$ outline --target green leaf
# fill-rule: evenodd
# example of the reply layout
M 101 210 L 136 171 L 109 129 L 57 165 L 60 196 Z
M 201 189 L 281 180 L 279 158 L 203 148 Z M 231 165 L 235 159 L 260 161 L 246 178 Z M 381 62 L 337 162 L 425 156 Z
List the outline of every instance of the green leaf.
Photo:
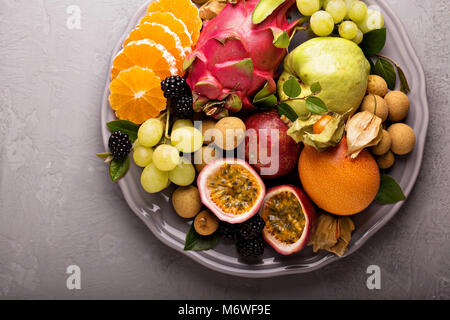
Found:
M 301 93 L 301 87 L 298 81 L 295 77 L 290 77 L 283 85 L 283 90 L 286 95 L 291 98 L 293 98 L 298 97 Z
M 380 187 L 376 199 L 379 202 L 383 204 L 392 204 L 396 203 L 400 201 L 407 200 L 401 188 L 395 180 L 391 177 L 386 175 L 382 175 L 381 180 Z
M 125 120 L 115 120 L 117 121 L 112 121 L 107 123 L 107 125 L 112 134 L 113 133 L 119 131 L 126 133 L 129 137 L 130 141 L 133 143 L 137 138 L 137 134 L 139 127 L 140 126 L 132 122 Z
M 386 28 L 381 28 L 383 29 L 379 29 L 373 30 L 365 34 L 364 37 L 363 41 L 360 45 L 361 49 L 362 49 L 366 56 L 374 55 L 382 51 L 386 43 Z
M 289 34 L 285 31 L 278 32 L 273 29 L 272 28 L 273 32 L 274 40 L 273 39 L 273 44 L 275 47 L 284 49 L 288 48 L 290 43 L 290 39 Z
M 311 85 L 310 89 L 313 94 L 319 94 L 322 89 L 322 88 L 319 82 L 316 82 Z
M 397 65 L 397 69 L 400 80 L 400 90 L 406 94 L 410 92 L 411 90 L 409 86 L 409 84 L 405 75 L 402 69 L 398 66 Z
M 277 97 L 273 94 L 266 97 L 265 97 L 253 102 L 257 107 L 262 108 L 273 108 L 276 106 L 277 102 Z
M 198 251 L 207 250 L 212 248 L 219 242 L 220 236 L 219 232 L 216 232 L 211 235 L 207 236 L 203 236 L 198 234 L 195 230 L 192 223 L 186 237 L 184 249 L 186 251 Z
M 324 102 L 319 98 L 314 96 L 311 96 L 306 99 L 306 106 L 307 110 L 313 114 L 320 114 L 328 112 L 328 110 Z
M 254 24 L 258 24 L 262 22 L 277 8 L 283 3 L 287 0 L 260 0 L 254 10 L 252 14 L 252 23 Z
M 280 116 L 286 116 L 290 121 L 294 122 L 298 117 L 298 116 L 294 110 L 286 103 L 283 102 L 278 105 L 278 112 Z
M 110 156 L 112 156 L 112 153 L 108 152 L 103 152 L 105 153 L 97 153 L 96 156 L 102 159 L 105 159 L 109 157 Z
M 382 58 L 380 58 L 375 65 L 373 72 L 373 74 L 379 75 L 381 77 L 386 81 L 390 90 L 395 90 L 396 82 L 396 73 L 394 67 L 389 61 Z
M 130 162 L 130 158 L 128 155 L 126 158 L 120 161 L 114 159 L 110 162 L 109 171 L 110 176 L 112 181 L 115 182 L 117 181 L 125 175 L 129 168 Z

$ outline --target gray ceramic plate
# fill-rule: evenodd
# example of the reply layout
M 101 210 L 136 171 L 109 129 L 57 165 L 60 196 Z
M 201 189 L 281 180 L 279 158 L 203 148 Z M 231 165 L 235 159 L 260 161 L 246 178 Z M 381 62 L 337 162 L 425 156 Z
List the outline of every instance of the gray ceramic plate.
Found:
M 140 185 L 140 177 L 141 169 L 132 165 L 126 176 L 118 183 L 130 208 L 137 214 L 153 233 L 157 237 L 165 244 L 183 253 L 194 260 L 207 267 L 217 271 L 237 276 L 257 278 L 276 276 L 314 271 L 338 259 L 335 255 L 324 252 L 313 253 L 309 246 L 301 252 L 290 256 L 281 256 L 271 249 L 267 249 L 262 260 L 259 264 L 249 265 L 239 261 L 234 246 L 229 244 L 219 243 L 214 249 L 201 252 L 183 251 L 185 236 L 191 222 L 183 220 L 177 216 L 170 204 L 169 197 L 173 189 L 169 189 L 159 194 L 151 195 L 146 193 Z M 420 63 L 409 40 L 408 36 L 399 19 L 384 0 L 365 0 L 368 5 L 378 5 L 385 18 L 388 35 L 387 44 L 383 53 L 397 61 L 403 69 L 409 81 L 412 90 L 409 96 L 412 102 L 410 114 L 407 119 L 407 123 L 413 128 L 417 136 L 417 145 L 414 151 L 407 157 L 398 159 L 394 168 L 389 172 L 400 184 L 406 195 L 410 194 L 420 169 L 423 153 L 429 117 L 424 74 Z M 346 256 L 350 255 L 361 247 L 366 241 L 389 221 L 401 207 L 403 203 L 382 206 L 375 203 L 363 212 L 353 217 L 356 227 Z M 105 123 L 116 119 L 108 104 L 109 88 L 109 78 L 105 87 L 104 97 L 101 110 L 101 125 L 104 144 L 107 148 L 109 133 Z M 138 10 L 132 19 L 124 35 L 120 40 L 112 53 L 113 58 L 119 50 L 126 36 L 135 26 L 145 13 L 148 2 Z M 302 39 L 296 36 L 296 43 L 292 45 L 298 45 Z

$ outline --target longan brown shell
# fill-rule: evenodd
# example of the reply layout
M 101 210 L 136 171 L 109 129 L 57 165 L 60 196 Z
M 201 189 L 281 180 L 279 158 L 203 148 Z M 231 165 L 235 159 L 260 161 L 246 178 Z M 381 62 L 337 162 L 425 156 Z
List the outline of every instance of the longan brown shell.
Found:
M 178 215 L 183 218 L 193 218 L 198 214 L 201 209 L 202 205 L 198 189 L 194 186 L 189 186 L 185 187 L 180 187 L 175 190 L 172 195 L 172 203 L 175 210 Z
M 380 96 L 371 94 L 368 94 L 364 99 L 361 106 L 361 111 L 367 111 L 374 114 L 374 110 L 377 116 L 381 118 L 383 122 L 387 120 L 389 114 L 389 110 L 385 100 Z M 375 99 L 376 101 L 376 109 L 375 106 Z
M 216 123 L 215 127 L 221 135 L 221 137 L 215 137 L 214 141 L 218 147 L 224 150 L 231 150 L 236 149 L 239 145 L 245 139 L 245 135 L 246 127 L 243 121 L 236 117 L 225 117 L 220 120 Z
M 383 135 L 382 139 L 377 146 L 372 147 L 371 150 L 374 155 L 383 155 L 387 153 L 390 150 L 392 142 L 389 134 L 388 131 L 383 129 Z
M 369 75 L 368 80 L 368 85 L 367 90 L 369 93 L 383 97 L 387 94 L 388 88 L 388 86 L 385 80 L 381 77 L 377 75 Z
M 218 219 L 212 213 L 207 210 L 203 210 L 195 217 L 194 222 L 194 228 L 197 233 L 204 236 L 207 236 L 212 234 L 218 229 L 219 225 Z
M 392 152 L 397 155 L 405 155 L 411 152 L 414 148 L 416 141 L 416 137 L 413 129 L 409 126 L 403 123 L 395 123 L 388 128 L 388 131 L 391 137 L 392 142 L 391 149 Z
M 195 158 L 195 162 L 199 162 L 200 163 L 195 163 L 195 167 L 197 171 L 198 172 L 202 171 L 205 166 L 220 156 L 220 152 L 215 148 L 212 146 L 203 146 L 200 150 L 196 152 Z
M 206 146 L 207 145 L 211 143 L 214 142 L 214 131 L 216 123 L 214 120 L 208 119 L 202 121 L 202 130 L 203 142 Z
M 390 151 L 386 152 L 388 153 L 378 156 L 377 156 L 376 160 L 378 165 L 380 169 L 387 169 L 391 168 L 394 164 L 395 162 L 395 158 L 394 154 Z
M 390 121 L 394 122 L 398 122 L 404 120 L 407 116 L 409 112 L 410 106 L 410 101 L 407 95 L 400 91 L 391 91 L 385 96 L 385 100 L 389 109 L 389 117 Z

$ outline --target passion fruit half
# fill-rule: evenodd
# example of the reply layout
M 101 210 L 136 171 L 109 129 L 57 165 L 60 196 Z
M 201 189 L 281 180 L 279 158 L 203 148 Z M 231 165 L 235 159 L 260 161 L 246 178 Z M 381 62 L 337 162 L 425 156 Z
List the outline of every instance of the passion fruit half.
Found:
M 265 226 L 263 230 L 263 237 L 277 252 L 284 255 L 288 255 L 302 250 L 308 243 L 312 233 L 316 219 L 315 211 L 311 202 L 304 192 L 300 188 L 290 185 L 282 185 L 270 189 L 267 194 L 261 207 L 260 214 L 265 222 Z
M 244 222 L 250 218 L 258 212 L 264 199 L 265 193 L 265 186 L 261 178 L 249 164 L 243 160 L 232 158 L 224 158 L 215 160 L 207 165 L 200 173 L 197 180 L 197 185 L 199 190 L 202 203 L 214 213 L 218 219 L 232 224 Z

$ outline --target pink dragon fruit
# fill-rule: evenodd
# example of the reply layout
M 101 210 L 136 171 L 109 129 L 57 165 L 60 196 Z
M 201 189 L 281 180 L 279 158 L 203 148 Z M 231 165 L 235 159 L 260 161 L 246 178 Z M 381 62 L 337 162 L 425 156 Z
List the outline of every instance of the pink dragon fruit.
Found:
M 195 49 L 187 58 L 185 62 L 185 68 L 188 72 L 187 82 L 192 90 L 194 98 L 194 109 L 197 113 L 202 110 L 207 114 L 216 118 L 227 116 L 231 112 L 236 112 L 244 108 L 252 108 L 252 97 L 262 89 L 261 94 L 266 96 L 276 91 L 276 84 L 273 78 L 275 72 L 284 58 L 289 41 L 289 37 L 297 22 L 288 23 L 286 16 L 287 12 L 296 0 L 286 0 L 272 13 L 260 23 L 256 24 L 252 23 L 252 13 L 260 0 L 241 0 L 236 3 L 228 3 L 224 9 L 212 20 L 205 22 Z

